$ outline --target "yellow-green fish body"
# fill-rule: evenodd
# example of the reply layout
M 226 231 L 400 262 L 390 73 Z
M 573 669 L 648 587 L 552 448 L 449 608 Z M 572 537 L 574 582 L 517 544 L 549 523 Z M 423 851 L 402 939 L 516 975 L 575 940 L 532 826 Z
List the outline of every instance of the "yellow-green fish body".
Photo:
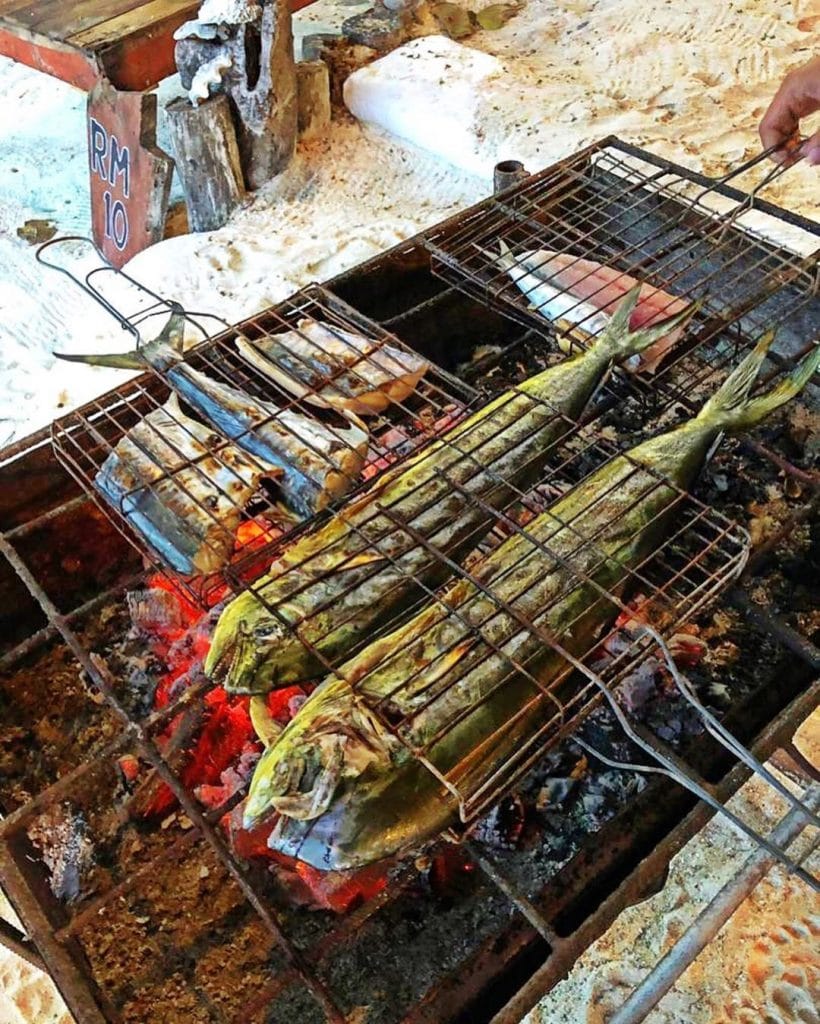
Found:
M 324 869 L 353 868 L 421 845 L 453 822 L 459 806 L 454 795 L 414 753 L 422 752 L 429 766 L 467 799 L 482 790 L 511 756 L 536 739 L 538 730 L 558 709 L 526 675 L 530 673 L 559 697 L 568 677 L 569 663 L 507 610 L 511 606 L 576 657 L 584 654 L 618 609 L 598 588 L 617 593 L 630 572 L 639 567 L 673 526 L 683 487 L 690 487 L 720 433 L 756 423 L 798 391 L 820 363 L 819 348 L 791 376 L 766 396 L 749 400 L 746 396 L 766 351 L 762 343 L 735 372 L 696 418 L 608 462 L 491 554 L 476 575 L 496 596 L 490 599 L 469 579 L 459 580 L 415 617 L 347 662 L 315 692 L 259 762 L 244 812 L 249 826 L 275 810 L 281 814 L 269 845 Z M 385 729 L 381 719 L 397 723 L 401 741 Z M 381 718 L 370 710 L 379 703 Z
M 408 523 L 438 549 L 455 559 L 472 549 L 491 525 L 492 517 L 476 498 L 499 507 L 536 480 L 554 445 L 569 429 L 568 420 L 579 416 L 614 361 L 643 350 L 670 328 L 670 321 L 633 333 L 627 327 L 639 292 L 635 288 L 590 349 L 543 372 L 496 398 L 402 465 L 382 475 L 366 492 L 341 509 L 330 522 L 287 547 L 262 578 L 226 607 L 217 625 L 205 671 L 232 692 L 260 693 L 322 675 L 418 598 L 446 581 L 450 570 L 396 523 L 395 516 Z M 673 319 L 678 324 L 691 315 L 691 308 Z

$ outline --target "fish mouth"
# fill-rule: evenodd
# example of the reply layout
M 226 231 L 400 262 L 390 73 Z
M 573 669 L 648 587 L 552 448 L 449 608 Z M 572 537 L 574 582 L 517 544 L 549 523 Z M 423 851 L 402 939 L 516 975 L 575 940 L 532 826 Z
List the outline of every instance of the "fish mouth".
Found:
M 268 645 L 261 646 L 249 622 L 245 619 L 239 619 L 235 630 L 230 631 L 228 638 L 224 640 L 220 639 L 218 625 L 204 665 L 204 670 L 207 676 L 230 693 L 242 695 L 261 695 L 269 692 L 275 685 L 270 668 Z
M 276 852 L 303 862 L 316 869 L 323 871 L 333 871 L 348 870 L 363 867 L 372 861 L 348 853 L 335 843 L 332 827 L 328 830 L 328 822 L 322 819 L 298 820 L 281 815 L 277 820 L 267 841 L 268 848 Z

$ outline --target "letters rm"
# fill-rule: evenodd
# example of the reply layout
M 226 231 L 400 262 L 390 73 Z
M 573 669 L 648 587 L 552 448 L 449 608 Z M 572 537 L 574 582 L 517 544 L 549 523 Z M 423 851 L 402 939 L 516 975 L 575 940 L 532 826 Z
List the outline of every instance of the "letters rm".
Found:
M 89 143 L 91 175 L 96 174 L 104 185 L 108 186 L 103 193 L 105 237 L 112 239 L 118 251 L 123 251 L 128 243 L 129 233 L 129 226 L 127 209 L 122 200 L 113 198 L 111 190 L 121 185 L 122 195 L 125 200 L 129 199 L 131 182 L 131 156 L 128 146 L 121 146 L 116 136 L 108 132 L 102 124 L 92 117 L 89 121 L 90 138 Z

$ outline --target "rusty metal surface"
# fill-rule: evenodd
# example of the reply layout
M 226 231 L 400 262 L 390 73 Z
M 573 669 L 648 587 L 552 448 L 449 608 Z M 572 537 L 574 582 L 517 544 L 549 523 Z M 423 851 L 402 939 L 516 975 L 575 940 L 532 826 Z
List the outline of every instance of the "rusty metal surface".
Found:
M 342 921 L 316 949 L 294 951 L 258 879 L 233 857 L 213 828 L 217 813 L 203 814 L 155 747 L 157 731 L 173 712 L 167 710 L 137 724 L 123 709 L 107 666 L 78 644 L 71 611 L 60 614 L 14 548 L 31 530 L 19 521 L 0 546 L 50 619 L 50 637 L 57 631 L 110 704 L 118 710 L 124 731 L 115 745 L 130 740 L 168 785 L 194 824 L 193 832 L 203 835 L 270 933 L 277 938 L 291 965 L 275 976 L 253 1006 L 261 1013 L 264 1003 L 298 978 L 312 992 L 327 1020 L 341 1021 L 344 1014 L 323 983 L 324 965 L 351 943 L 357 927 L 401 895 L 403 883 L 398 882 Z M 603 906 L 564 937 L 551 925 L 552 918 L 563 913 L 561 902 L 545 905 L 546 894 L 526 895 L 492 858 L 476 862 L 479 871 L 500 892 L 516 917 L 504 937 L 509 946 L 486 945 L 465 976 L 434 987 L 406 1021 L 440 1022 L 456 1018 L 471 994 L 480 997 L 487 978 L 501 978 L 516 965 L 522 978 L 533 970 L 546 942 L 553 944 L 558 956 L 548 962 L 558 966 L 576 956 L 608 917 L 655 883 L 683 833 L 674 833 L 668 842 L 658 843 L 634 882 L 621 885 Z M 31 929 L 49 964 L 65 962 L 60 985 L 70 1004 L 80 1008 L 80 1020 L 116 1020 L 116 1011 L 95 991 L 87 965 L 74 942 L 79 925 L 63 919 L 55 926 L 42 909 L 55 903 L 43 892 L 44 881 L 33 865 L 22 871 L 20 857 L 8 854 L 32 814 L 82 788 L 89 768 L 82 765 L 0 826 L 0 853 L 18 904 L 40 914 L 42 927 Z M 425 267 L 418 245 L 408 243 L 339 280 L 339 292 L 371 292 L 374 305 L 391 301 L 387 294 L 395 290 L 394 268 Z M 408 295 L 406 317 L 398 318 L 411 334 L 414 315 L 418 324 L 433 314 L 440 291 L 426 283 L 420 271 L 418 304 Z M 605 865 L 601 858 L 581 858 L 572 866 L 571 885 L 562 882 L 562 892 L 581 894 Z M 765 736 L 789 732 L 806 701 L 796 703 L 770 727 Z M 627 858 L 632 837 L 624 828 L 616 837 L 610 869 L 617 871 L 621 858 Z M 126 894 L 133 879 L 126 879 L 101 896 L 93 909 L 99 912 Z M 717 788 L 718 798 L 724 801 L 749 770 L 744 767 L 731 771 L 726 784 Z M 702 806 L 687 819 L 689 828 L 699 827 L 713 811 Z M 88 997 L 104 1016 L 81 1017 Z M 40 522 L 59 521 L 60 508 L 39 513 Z M 194 688 L 186 697 L 192 704 L 203 690 Z M 374 310 L 356 301 L 355 305 L 377 320 Z M 167 857 L 171 857 L 194 841 L 186 840 Z M 801 657 L 807 652 L 803 645 L 790 648 Z M 83 910 L 80 922 L 87 924 L 94 918 Z M 146 867 L 133 885 L 151 874 Z M 765 742 L 756 748 L 761 757 L 766 755 Z M 761 621 L 762 628 L 777 631 L 768 621 Z M 29 650 L 23 644 L 15 653 L 19 656 Z M 713 513 L 707 509 L 707 520 L 714 523 Z M 457 304 L 456 292 L 446 296 Z M 464 214 L 450 222 L 458 226 Z

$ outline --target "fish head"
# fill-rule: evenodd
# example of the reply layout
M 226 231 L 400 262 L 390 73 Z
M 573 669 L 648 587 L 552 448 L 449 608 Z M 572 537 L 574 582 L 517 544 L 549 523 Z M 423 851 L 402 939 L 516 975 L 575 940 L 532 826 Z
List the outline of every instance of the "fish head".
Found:
M 231 693 L 244 694 L 264 694 L 280 686 L 290 685 L 291 680 L 282 679 L 282 664 L 277 655 L 286 644 L 292 643 L 293 635 L 286 623 L 278 618 L 249 590 L 235 599 L 223 610 L 216 627 L 204 666 L 205 673 Z
M 277 852 L 300 859 L 320 870 L 346 870 L 364 866 L 423 846 L 448 826 L 455 812 L 454 799 L 437 778 L 354 695 L 348 683 L 331 678 L 313 694 L 277 740 L 265 752 L 257 765 L 244 809 L 243 826 L 249 829 L 277 814 L 267 845 Z
M 347 782 L 389 771 L 397 742 L 390 737 L 369 711 L 356 702 L 347 683 L 342 680 L 331 679 L 321 686 L 308 700 L 278 738 L 266 749 L 255 769 L 243 815 L 245 829 L 254 827 L 274 812 L 299 820 L 314 820 L 328 811 Z
M 301 819 L 284 814 L 278 817 L 267 841 L 269 849 L 305 862 L 316 869 L 341 871 L 358 869 L 374 863 L 419 852 L 451 825 L 457 815 L 454 799 L 424 765 L 408 754 L 395 760 L 390 769 L 370 767 L 357 779 L 341 778 L 326 809 L 317 817 Z

